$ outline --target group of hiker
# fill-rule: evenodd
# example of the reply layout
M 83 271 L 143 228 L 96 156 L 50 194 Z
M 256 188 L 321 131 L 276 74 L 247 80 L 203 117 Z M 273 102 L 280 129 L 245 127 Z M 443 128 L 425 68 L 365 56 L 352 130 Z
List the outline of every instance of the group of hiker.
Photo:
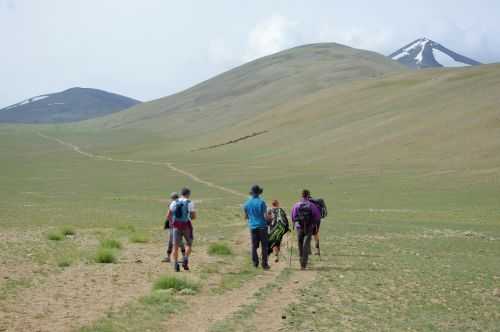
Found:
M 287 232 L 291 231 L 285 210 L 281 208 L 278 200 L 273 200 L 271 209 L 267 209 L 266 203 L 261 197 L 263 190 L 259 185 L 253 185 L 250 191 L 251 196 L 244 205 L 244 209 L 245 217 L 248 221 L 251 235 L 251 243 L 252 261 L 255 267 L 259 267 L 259 258 L 257 250 L 261 247 L 261 265 L 264 270 L 269 270 L 268 256 L 271 252 L 275 254 L 275 262 L 279 262 L 279 257 L 282 238 Z M 319 231 L 321 220 L 327 215 L 326 206 L 322 199 L 313 200 L 309 190 L 304 189 L 301 194 L 301 198 L 293 207 L 291 213 L 292 223 L 297 235 L 297 243 L 301 269 L 306 269 L 309 256 L 311 252 L 311 241 L 314 236 L 316 242 L 316 254 L 320 256 L 319 237 Z
M 284 235 L 292 230 L 296 230 L 298 250 L 301 269 L 306 269 L 309 255 L 311 254 L 311 242 L 314 236 L 315 242 L 316 254 L 320 256 L 319 237 L 320 220 L 327 215 L 326 205 L 322 199 L 313 199 L 309 190 L 303 189 L 300 200 L 292 207 L 291 214 L 293 226 L 291 230 L 286 212 L 280 205 L 279 200 L 273 200 L 269 209 L 262 197 L 263 189 L 258 185 L 253 185 L 250 190 L 250 196 L 243 206 L 244 213 L 250 230 L 252 262 L 255 267 L 259 267 L 259 263 L 264 270 L 270 269 L 268 258 L 274 252 L 275 262 L 279 262 L 282 240 Z M 184 270 L 189 270 L 189 258 L 194 237 L 192 220 L 196 219 L 196 212 L 194 202 L 190 200 L 191 192 L 189 188 L 182 188 L 179 194 L 175 192 L 170 195 L 171 199 L 165 221 L 164 227 L 168 232 L 167 251 L 163 262 L 172 263 L 175 271 L 179 273 L 181 265 Z M 179 262 L 179 249 L 183 259 Z M 261 253 L 259 261 L 258 249 Z

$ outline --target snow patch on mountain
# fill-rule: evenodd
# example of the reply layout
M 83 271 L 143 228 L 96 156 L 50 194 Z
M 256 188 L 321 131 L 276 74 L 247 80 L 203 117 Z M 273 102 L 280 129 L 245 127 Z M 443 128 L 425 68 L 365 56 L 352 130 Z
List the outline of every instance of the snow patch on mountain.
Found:
M 437 62 L 444 66 L 445 67 L 459 67 L 470 66 L 472 65 L 468 64 L 461 62 L 455 60 L 454 58 L 443 52 L 438 49 L 433 49 L 433 55 Z
M 46 98 L 50 96 L 48 95 L 40 95 L 42 96 L 38 96 L 30 98 L 18 103 L 5 108 L 5 110 L 13 109 L 23 105 L 31 104 L 30 103 L 45 99 Z
M 461 67 L 481 64 L 480 63 L 450 50 L 438 43 L 426 38 L 420 38 L 389 55 L 390 58 L 399 62 L 412 68 L 450 67 Z
M 422 63 L 423 59 L 423 53 L 426 48 L 426 47 L 430 40 L 424 39 L 420 42 L 419 48 L 420 46 L 420 50 L 419 52 L 415 58 L 417 61 L 417 63 Z

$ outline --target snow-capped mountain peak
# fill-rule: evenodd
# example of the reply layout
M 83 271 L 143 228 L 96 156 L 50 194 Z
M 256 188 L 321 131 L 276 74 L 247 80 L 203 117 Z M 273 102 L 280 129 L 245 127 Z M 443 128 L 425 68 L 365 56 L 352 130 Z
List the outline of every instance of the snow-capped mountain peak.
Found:
M 464 66 L 479 65 L 480 63 L 450 50 L 438 43 L 427 38 L 420 38 L 398 50 L 390 55 L 392 59 L 397 61 L 412 68 L 450 67 L 459 67 Z

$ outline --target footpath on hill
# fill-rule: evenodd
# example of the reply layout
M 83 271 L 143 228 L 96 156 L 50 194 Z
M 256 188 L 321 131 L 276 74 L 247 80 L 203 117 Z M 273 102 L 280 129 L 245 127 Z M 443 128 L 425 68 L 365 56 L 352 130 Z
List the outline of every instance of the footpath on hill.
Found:
M 14 311 L 26 315 L 22 322 L 18 320 L 12 327 L 17 328 L 31 328 L 36 326 L 41 331 L 69 331 L 79 326 L 88 325 L 104 316 L 107 311 L 114 310 L 148 293 L 152 278 L 159 276 L 163 270 L 155 257 L 158 251 L 145 243 L 126 250 L 125 259 L 116 267 L 110 267 L 113 271 L 98 271 L 91 267 L 82 267 L 91 270 L 83 272 L 80 267 L 71 268 L 59 276 L 49 279 L 42 289 L 28 289 L 29 297 L 15 305 Z M 283 325 L 282 313 L 287 306 L 295 301 L 298 290 L 312 281 L 317 276 L 315 271 L 299 272 L 293 269 L 287 269 L 288 261 L 282 260 L 279 264 L 272 264 L 272 269 L 256 276 L 244 283 L 242 287 L 226 291 L 222 294 L 204 291 L 198 295 L 185 298 L 189 312 L 184 311 L 167 317 L 164 323 L 165 328 L 177 331 L 208 331 L 218 324 L 232 319 L 243 307 L 254 304 L 257 309 L 246 318 L 254 326 L 270 331 L 279 331 Z M 56 142 L 87 158 L 117 162 L 167 167 L 171 170 L 185 176 L 195 182 L 241 197 L 247 197 L 245 194 L 203 179 L 169 162 L 159 162 L 125 159 L 117 159 L 107 156 L 93 154 L 73 144 L 38 132 L 39 137 Z M 238 234 L 234 242 L 241 246 L 241 251 L 246 251 L 248 235 L 246 230 Z M 205 255 L 197 252 L 197 261 L 209 260 Z M 258 298 L 263 290 L 269 290 L 267 298 Z M 106 297 L 110 301 L 102 301 L 105 290 L 112 291 Z M 100 286 L 97 279 L 106 279 L 110 282 Z M 288 273 L 286 280 L 279 284 L 280 279 L 284 272 Z M 140 265 L 134 263 L 139 255 L 142 261 Z M 150 275 L 147 280 L 140 275 Z M 120 291 L 115 291 L 118 286 Z

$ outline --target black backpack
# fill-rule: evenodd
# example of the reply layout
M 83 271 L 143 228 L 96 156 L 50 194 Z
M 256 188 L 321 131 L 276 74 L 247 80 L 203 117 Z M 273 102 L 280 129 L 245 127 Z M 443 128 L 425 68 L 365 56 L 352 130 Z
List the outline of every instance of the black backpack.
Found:
M 317 206 L 320 211 L 321 215 L 321 219 L 327 217 L 328 213 L 328 211 L 325 203 L 323 199 L 319 198 L 317 199 L 311 199 L 310 201 L 312 202 Z
M 296 220 L 300 225 L 305 226 L 306 226 L 313 223 L 313 214 L 311 204 L 310 202 L 304 201 L 305 202 L 300 202 L 299 206 L 297 210 Z
M 283 225 L 285 229 L 285 233 L 289 231 L 289 222 L 285 211 L 281 208 L 273 208 L 271 209 L 272 217 L 271 228 L 272 228 L 279 223 Z
M 190 201 L 188 200 L 178 200 L 176 203 L 174 214 L 174 221 L 184 222 L 188 222 L 189 220 L 189 206 L 188 208 Z

